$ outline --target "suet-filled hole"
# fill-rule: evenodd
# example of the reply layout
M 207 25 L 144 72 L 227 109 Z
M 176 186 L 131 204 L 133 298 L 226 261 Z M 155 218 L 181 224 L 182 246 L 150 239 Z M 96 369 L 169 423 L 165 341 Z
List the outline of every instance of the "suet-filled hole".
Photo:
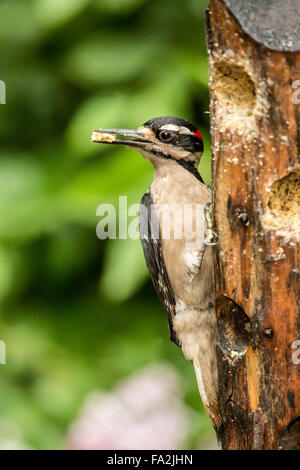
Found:
M 243 354 L 247 351 L 251 338 L 250 332 L 251 330 L 251 324 L 249 319 L 241 307 L 232 300 L 224 296 L 219 296 L 216 301 L 217 319 L 218 344 L 224 354 L 228 355 L 233 359 L 237 356 Z
M 279 443 L 279 449 L 286 450 L 300 450 L 300 417 L 298 417 L 291 422 L 290 422 L 281 435 L 281 437 Z
M 264 218 L 264 224 L 266 228 L 279 227 L 283 229 L 293 229 L 295 235 L 300 235 L 300 170 L 293 170 L 281 179 L 275 181 L 272 185 L 270 189 L 268 201 L 268 208 Z
M 222 61 L 214 63 L 213 67 L 214 83 L 215 94 L 217 101 L 217 113 L 220 119 L 228 126 L 234 125 L 237 128 L 242 128 L 247 120 L 252 116 L 256 105 L 256 88 L 254 83 L 250 76 L 242 65 L 237 65 L 232 62 Z

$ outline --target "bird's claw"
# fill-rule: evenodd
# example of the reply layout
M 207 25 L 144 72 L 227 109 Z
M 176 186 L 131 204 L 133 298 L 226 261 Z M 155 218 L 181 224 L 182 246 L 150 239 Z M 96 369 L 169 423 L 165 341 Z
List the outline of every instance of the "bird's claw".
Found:
M 218 244 L 218 243 L 217 239 L 216 241 L 210 241 L 210 239 L 204 239 L 203 243 L 207 246 L 214 246 Z M 212 236 L 214 237 L 218 237 L 217 236 L 214 232 Z
M 205 232 L 204 241 L 203 239 L 203 244 L 207 246 L 213 246 L 217 245 L 218 241 L 218 237 L 216 233 L 213 230 L 213 225 L 212 202 L 210 201 L 205 205 L 204 209 L 204 213 L 207 224 L 207 228 Z

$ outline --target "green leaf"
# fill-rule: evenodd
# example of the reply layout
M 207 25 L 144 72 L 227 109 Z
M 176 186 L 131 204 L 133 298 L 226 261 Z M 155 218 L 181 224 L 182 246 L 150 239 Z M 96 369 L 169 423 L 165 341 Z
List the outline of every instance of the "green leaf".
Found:
M 0 301 L 2 301 L 10 291 L 14 284 L 14 260 L 10 257 L 9 253 L 10 252 L 0 245 Z
M 90 0 L 34 0 L 33 6 L 33 10 L 38 21 L 44 27 L 55 27 L 60 26 L 68 21 L 80 12 L 88 4 Z
M 113 13 L 120 13 L 129 12 L 146 3 L 147 0 L 94 0 L 93 2 L 93 6 L 101 11 L 105 11 Z
M 81 43 L 76 45 L 69 53 L 65 61 L 63 69 L 65 75 L 71 80 L 81 85 L 85 85 L 113 84 L 134 79 L 141 74 L 146 75 L 147 64 L 151 64 L 154 59 L 156 47 L 155 42 L 140 41 L 135 35 L 126 35 L 118 33 L 112 36 L 111 34 L 96 33 L 85 39 Z
M 176 62 L 178 67 L 186 73 L 189 78 L 194 80 L 204 88 L 207 94 L 208 90 L 209 75 L 208 72 L 208 61 L 206 56 L 200 55 L 198 51 L 188 50 L 190 51 L 177 49 L 174 52 L 174 59 Z
M 126 195 L 128 198 L 128 205 L 139 202 L 142 196 L 151 183 L 153 171 L 150 163 L 146 161 L 135 151 L 125 148 L 121 150 L 119 147 L 105 155 L 100 153 L 98 160 L 94 160 L 91 164 L 79 170 L 75 176 L 66 184 L 59 195 L 61 211 L 65 219 L 96 226 L 97 221 L 96 216 L 96 209 L 100 203 L 109 203 L 118 206 L 119 195 Z M 101 147 L 97 145 L 93 144 L 97 147 Z
M 1 189 L 0 210 L 0 237 L 9 237 L 13 240 L 25 238 L 43 230 L 49 204 L 49 196 L 47 193 L 47 178 L 40 163 L 38 165 L 35 161 L 24 154 L 22 159 L 20 154 L 10 153 L 0 159 L 0 185 Z
M 128 98 L 124 93 L 116 93 L 108 96 L 95 95 L 85 101 L 74 115 L 70 124 L 66 132 L 66 136 L 67 142 L 71 150 L 75 155 L 84 156 L 95 154 L 105 150 L 105 146 L 90 142 L 92 130 L 99 127 L 117 127 L 117 122 L 122 120 L 125 116 L 125 112 Z
M 103 272 L 100 283 L 100 287 L 101 291 L 106 298 L 113 302 L 123 302 L 132 296 L 138 290 L 148 277 L 148 272 L 146 267 L 141 245 L 139 240 L 130 240 L 132 239 L 122 240 L 117 239 L 109 241 L 106 253 Z
M 29 40 L 36 36 L 39 31 L 39 26 L 34 16 L 32 9 L 28 7 L 28 3 L 21 0 L 2 0 L 0 4 L 0 38 L 9 38 L 21 42 Z M 5 47 L 11 46 L 8 42 Z
M 135 128 L 141 125 L 146 121 L 151 118 L 162 115 L 177 115 L 183 117 L 187 115 L 188 97 L 188 93 L 184 76 L 179 73 L 168 72 L 158 76 L 156 81 L 136 92 L 132 94 L 128 93 L 114 93 L 103 95 L 94 95 L 83 103 L 75 114 L 66 132 L 66 139 L 71 151 L 74 155 L 83 156 L 93 155 L 100 152 L 104 152 L 107 146 L 89 142 L 92 130 L 100 127 L 105 128 L 119 127 L 122 128 Z
M 208 135 L 204 137 L 204 152 L 201 158 L 200 164 L 198 169 L 205 183 L 210 185 L 211 183 L 211 149 L 209 140 Z

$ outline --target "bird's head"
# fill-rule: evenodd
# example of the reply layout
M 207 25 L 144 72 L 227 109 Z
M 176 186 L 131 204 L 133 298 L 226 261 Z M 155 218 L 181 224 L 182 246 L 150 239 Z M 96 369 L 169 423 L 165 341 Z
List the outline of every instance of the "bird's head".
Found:
M 160 117 L 151 119 L 135 130 L 121 129 L 103 129 L 95 130 L 91 139 L 95 142 L 115 144 L 121 144 L 133 147 L 140 151 L 144 157 L 151 160 L 154 166 L 167 159 L 176 161 L 192 168 L 197 169 L 203 150 L 203 142 L 201 132 L 192 124 L 186 120 L 174 117 Z

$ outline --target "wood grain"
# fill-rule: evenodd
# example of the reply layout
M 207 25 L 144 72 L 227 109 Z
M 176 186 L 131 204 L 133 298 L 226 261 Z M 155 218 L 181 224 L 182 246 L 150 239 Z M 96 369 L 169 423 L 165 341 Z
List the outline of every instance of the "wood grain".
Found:
M 213 185 L 216 229 L 219 237 L 219 243 L 215 253 L 216 309 L 219 337 L 218 341 L 219 399 L 222 417 L 221 443 L 224 449 L 263 449 L 300 448 L 300 359 L 295 341 L 300 340 L 300 159 L 300 104 L 293 103 L 293 82 L 300 79 L 300 52 L 272 51 L 247 35 L 222 0 L 211 0 L 207 16 L 207 37 L 210 67 L 211 127 L 213 165 Z

